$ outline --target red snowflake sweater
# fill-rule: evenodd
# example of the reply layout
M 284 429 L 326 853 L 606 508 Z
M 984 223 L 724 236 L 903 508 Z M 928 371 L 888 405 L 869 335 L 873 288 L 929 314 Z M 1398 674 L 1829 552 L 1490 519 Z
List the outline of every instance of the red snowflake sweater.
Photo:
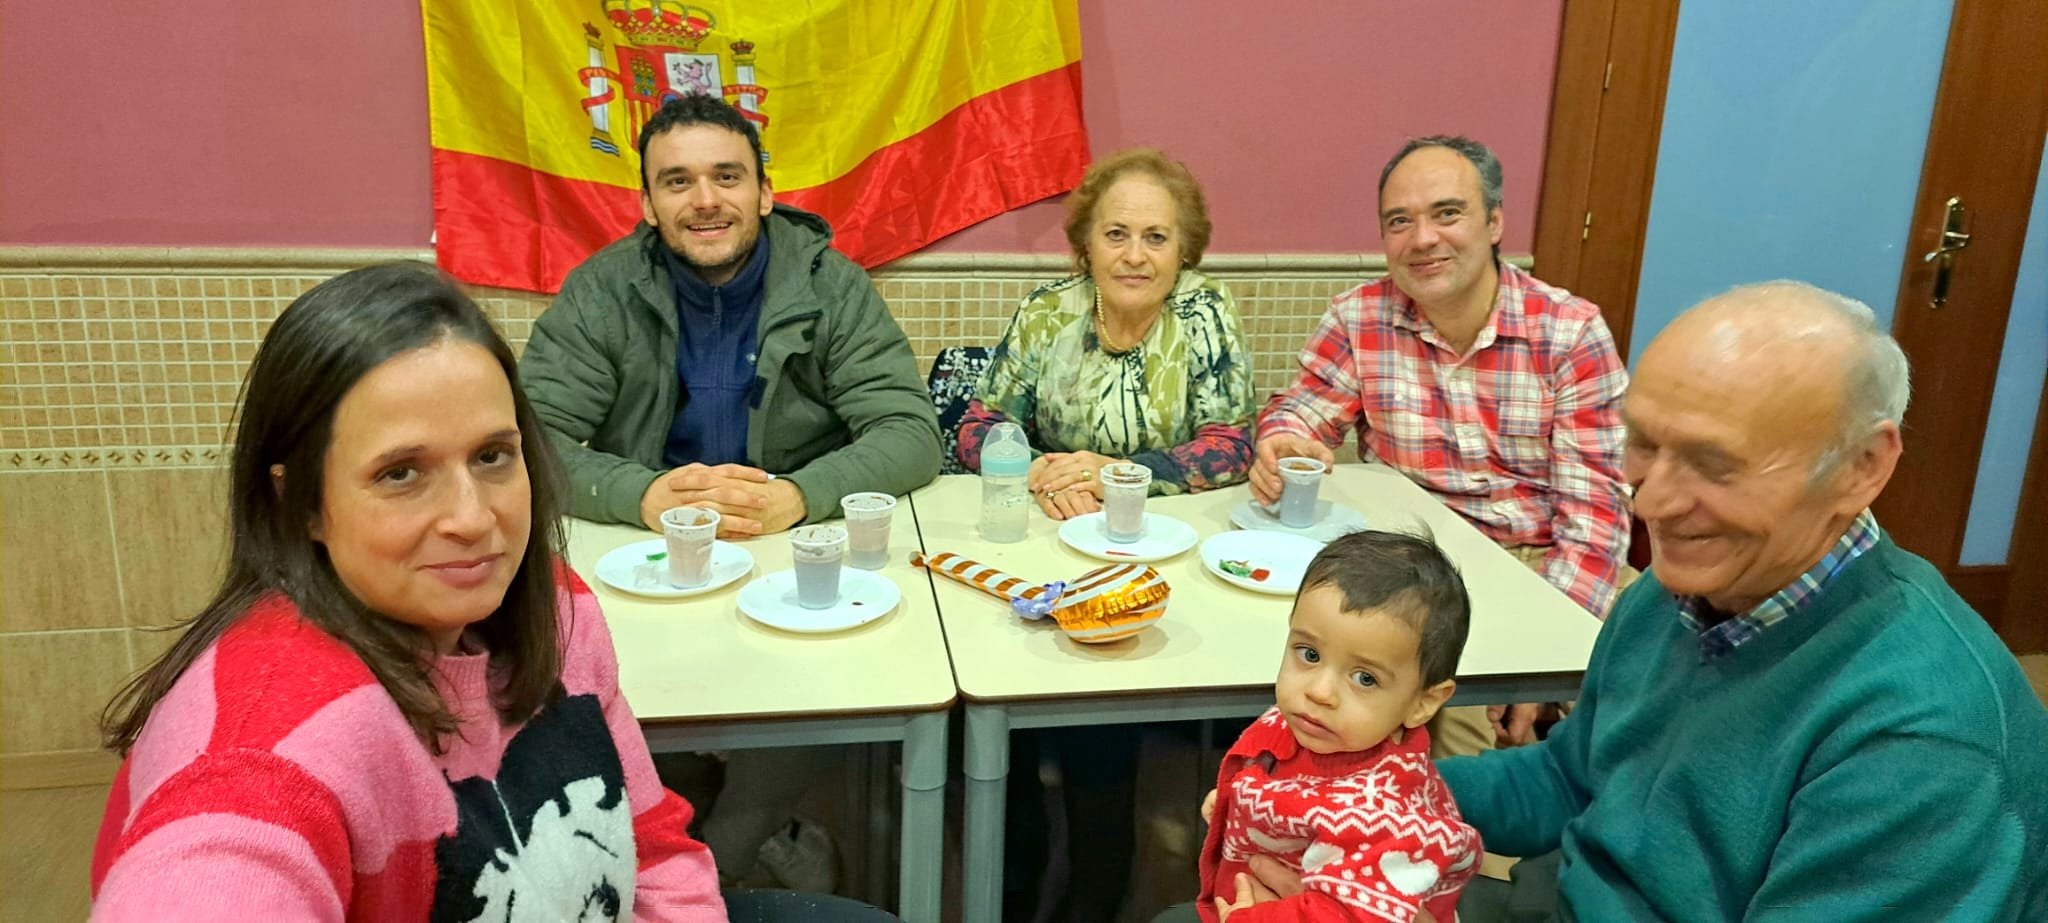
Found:
M 1453 922 L 1458 894 L 1477 866 L 1482 850 L 1477 830 L 1466 824 L 1430 760 L 1427 730 L 1409 730 L 1399 744 L 1387 740 L 1369 751 L 1323 755 L 1301 748 L 1276 707 L 1251 724 L 1225 757 L 1219 775 L 1214 813 L 1200 860 L 1201 894 L 1198 909 L 1205 922 L 1217 920 L 1214 897 L 1234 900 L 1236 874 L 1247 871 L 1252 855 L 1269 854 L 1301 874 L 1306 890 L 1298 896 L 1232 912 L 1231 923 L 1291 920 L 1334 921 L 1412 921 L 1424 907 L 1440 923 Z
M 395 704 L 356 654 L 308 622 L 282 596 L 264 599 L 198 658 L 157 706 L 112 785 L 91 872 L 95 920 L 725 920 L 710 853 L 685 835 L 690 805 L 661 787 L 637 724 L 618 688 L 615 653 L 594 596 L 564 568 L 562 695 L 522 725 L 503 726 L 489 704 L 487 655 L 453 655 L 435 661 L 435 684 L 462 725 L 438 757 L 421 744 Z

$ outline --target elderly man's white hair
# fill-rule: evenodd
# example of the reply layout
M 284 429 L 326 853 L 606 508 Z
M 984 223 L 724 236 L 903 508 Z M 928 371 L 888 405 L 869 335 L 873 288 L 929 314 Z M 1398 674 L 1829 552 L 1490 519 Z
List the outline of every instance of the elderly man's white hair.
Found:
M 1910 373 L 1908 361 L 1897 341 L 1877 323 L 1873 309 L 1856 299 L 1797 280 L 1779 280 L 1738 286 L 1713 299 L 1757 303 L 1795 302 L 1827 310 L 1857 339 L 1847 365 L 1838 434 L 1817 460 L 1812 474 L 1816 481 L 1829 476 L 1861 447 L 1865 439 L 1884 423 L 1902 426 L 1910 395 Z

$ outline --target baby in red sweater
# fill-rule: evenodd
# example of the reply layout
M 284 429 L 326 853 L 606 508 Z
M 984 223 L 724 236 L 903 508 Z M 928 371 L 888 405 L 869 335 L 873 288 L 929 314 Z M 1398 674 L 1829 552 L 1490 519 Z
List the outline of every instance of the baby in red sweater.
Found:
M 1332 920 L 1414 921 L 1422 910 L 1443 923 L 1453 921 L 1457 897 L 1482 855 L 1478 833 L 1464 821 L 1429 757 L 1427 723 L 1454 692 L 1456 666 L 1468 632 L 1469 604 L 1460 574 L 1430 538 L 1368 530 L 1343 536 L 1320 551 L 1307 570 L 1290 616 L 1286 650 L 1276 683 L 1276 704 L 1245 731 L 1223 760 L 1217 785 L 1201 808 L 1210 825 L 1200 863 L 1202 893 L 1197 908 L 1205 921 Z M 1302 875 L 1303 893 L 1280 900 L 1253 904 L 1247 861 L 1258 853 L 1273 856 Z

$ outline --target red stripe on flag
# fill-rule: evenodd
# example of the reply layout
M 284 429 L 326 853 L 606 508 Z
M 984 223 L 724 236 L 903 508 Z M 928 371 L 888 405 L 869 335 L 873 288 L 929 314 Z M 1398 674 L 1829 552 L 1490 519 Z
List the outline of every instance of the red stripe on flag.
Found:
M 556 292 L 569 271 L 598 249 L 628 233 L 642 218 L 638 190 L 553 176 L 513 162 L 483 156 L 434 149 L 432 159 L 437 261 L 446 272 L 473 284 L 540 292 Z
M 835 227 L 835 246 L 861 265 L 871 267 L 914 251 L 935 240 L 1004 211 L 1068 191 L 1077 185 L 1089 159 L 1081 108 L 1080 70 L 1077 62 L 970 99 L 920 133 L 877 150 L 848 173 L 819 186 L 776 192 L 777 200 L 826 216 Z
M 1079 62 L 971 98 L 918 134 L 875 151 L 846 174 L 818 186 L 776 192 L 777 200 L 823 215 L 836 229 L 835 247 L 869 268 L 915 251 L 940 238 L 992 216 L 1073 189 L 1088 164 L 1087 138 L 1081 114 Z M 435 149 L 432 158 L 437 259 L 443 270 L 472 284 L 555 293 L 568 273 L 592 253 L 630 231 L 641 219 L 638 190 L 554 176 L 508 160 Z

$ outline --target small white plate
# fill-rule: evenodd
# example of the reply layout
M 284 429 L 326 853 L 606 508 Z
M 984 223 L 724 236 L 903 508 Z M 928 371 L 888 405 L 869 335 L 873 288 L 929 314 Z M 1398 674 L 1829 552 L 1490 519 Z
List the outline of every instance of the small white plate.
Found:
M 736 598 L 739 610 L 753 620 L 777 629 L 800 633 L 821 633 L 848 630 L 875 620 L 892 611 L 901 601 L 900 591 L 890 578 L 874 572 L 842 566 L 839 599 L 834 606 L 822 609 L 807 609 L 798 604 L 794 570 L 784 570 L 764 575 L 743 587 Z
M 709 581 L 701 586 L 685 588 L 676 587 L 666 581 L 666 564 L 661 567 L 662 577 L 655 586 L 636 586 L 635 575 L 638 565 L 646 563 L 649 555 L 667 553 L 666 538 L 656 538 L 619 547 L 601 557 L 594 568 L 599 581 L 622 592 L 653 598 L 683 598 L 710 592 L 727 585 L 752 572 L 754 565 L 753 555 L 742 546 L 722 541 L 713 541 Z
M 1139 563 L 1158 561 L 1177 555 L 1194 546 L 1198 538 L 1195 528 L 1180 520 L 1156 513 L 1146 513 L 1144 533 L 1137 541 L 1128 543 L 1110 542 L 1105 531 L 1105 513 L 1097 511 L 1067 520 L 1058 531 L 1059 538 L 1068 546 L 1086 555 L 1109 561 Z
M 1368 528 L 1367 518 L 1355 510 L 1324 500 L 1317 503 L 1316 520 L 1311 526 L 1300 528 L 1285 526 L 1275 513 L 1254 500 L 1248 500 L 1232 509 L 1230 516 L 1231 522 L 1242 529 L 1280 532 L 1310 538 L 1322 543 L 1327 543 L 1343 535 Z
M 1199 553 L 1203 566 L 1224 581 L 1252 591 L 1280 595 L 1292 595 L 1298 590 L 1306 569 L 1323 546 L 1321 542 L 1306 537 L 1288 534 L 1270 534 L 1260 531 L 1231 531 L 1214 535 L 1202 543 Z M 1223 561 L 1239 562 L 1253 572 L 1263 569 L 1269 572 L 1263 580 L 1232 574 L 1220 566 Z

